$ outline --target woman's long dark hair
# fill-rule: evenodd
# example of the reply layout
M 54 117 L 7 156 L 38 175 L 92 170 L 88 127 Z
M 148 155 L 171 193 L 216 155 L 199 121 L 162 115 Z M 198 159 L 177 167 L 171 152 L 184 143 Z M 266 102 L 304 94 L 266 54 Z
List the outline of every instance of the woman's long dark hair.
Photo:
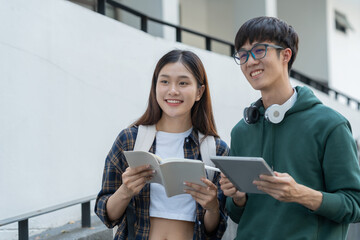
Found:
M 199 87 L 204 86 L 205 88 L 204 92 L 200 100 L 195 102 L 191 111 L 191 117 L 193 128 L 204 134 L 205 136 L 210 135 L 218 137 L 214 120 L 210 95 L 207 77 L 204 67 L 199 57 L 191 51 L 173 50 L 164 55 L 158 62 L 153 74 L 152 83 L 148 102 L 148 106 L 145 112 L 133 125 L 152 125 L 157 123 L 160 119 L 162 115 L 162 111 L 156 99 L 156 87 L 158 76 L 161 70 L 166 64 L 180 62 L 186 67 L 189 72 L 191 72 L 197 81 Z

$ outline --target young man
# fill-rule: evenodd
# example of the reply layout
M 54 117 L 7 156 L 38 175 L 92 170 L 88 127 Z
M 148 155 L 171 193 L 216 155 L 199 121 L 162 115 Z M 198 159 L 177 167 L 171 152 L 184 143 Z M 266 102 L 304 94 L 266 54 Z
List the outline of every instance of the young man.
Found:
M 261 92 L 261 98 L 244 111 L 244 118 L 232 129 L 230 154 L 234 156 L 246 156 L 263 157 L 274 171 L 276 176 L 261 175 L 259 181 L 253 181 L 256 186 L 266 194 L 248 194 L 237 191 L 230 181 L 223 174 L 220 183 L 225 195 L 228 196 L 226 206 L 232 220 L 238 223 L 236 239 L 316 239 L 337 240 L 346 238 L 349 223 L 360 221 L 360 173 L 356 147 L 349 122 L 337 112 L 323 105 L 308 87 L 292 87 L 289 80 L 289 72 L 297 54 L 298 44 L 298 37 L 294 29 L 283 21 L 273 17 L 258 17 L 245 22 L 237 33 L 235 40 L 235 59 L 251 86 Z

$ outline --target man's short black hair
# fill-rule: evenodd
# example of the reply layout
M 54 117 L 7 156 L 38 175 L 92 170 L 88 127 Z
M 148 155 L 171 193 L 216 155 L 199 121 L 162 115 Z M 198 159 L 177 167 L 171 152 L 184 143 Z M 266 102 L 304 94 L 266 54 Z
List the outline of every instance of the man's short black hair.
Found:
M 277 18 L 271 17 L 267 17 L 263 16 L 248 20 L 241 26 L 235 38 L 235 50 L 238 51 L 248 40 L 251 45 L 255 41 L 260 42 L 269 41 L 274 43 L 285 48 L 290 48 L 292 52 L 292 56 L 288 64 L 288 71 L 290 72 L 292 65 L 295 60 L 297 54 L 299 38 L 293 27 L 289 25 L 284 21 Z

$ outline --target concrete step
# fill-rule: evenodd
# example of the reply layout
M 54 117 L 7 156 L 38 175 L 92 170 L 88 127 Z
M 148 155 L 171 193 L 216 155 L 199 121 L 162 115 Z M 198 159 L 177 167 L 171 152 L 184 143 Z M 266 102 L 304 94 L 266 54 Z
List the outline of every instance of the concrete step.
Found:
M 73 223 L 69 223 L 63 226 L 49 229 L 41 233 L 30 237 L 29 240 L 109 240 L 113 239 L 112 236 L 112 229 L 108 229 L 100 220 L 97 216 L 91 216 L 91 228 L 81 228 L 81 220 Z

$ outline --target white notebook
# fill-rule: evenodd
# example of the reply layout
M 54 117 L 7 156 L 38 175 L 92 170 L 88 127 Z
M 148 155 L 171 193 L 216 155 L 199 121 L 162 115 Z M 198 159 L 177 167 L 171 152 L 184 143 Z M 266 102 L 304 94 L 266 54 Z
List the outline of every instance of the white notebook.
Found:
M 185 194 L 184 189 L 188 188 L 184 183 L 184 181 L 195 183 L 203 186 L 207 186 L 200 180 L 202 177 L 206 178 L 205 165 L 202 161 L 198 160 L 174 158 L 162 159 L 154 154 L 149 152 L 141 151 L 124 151 L 124 154 L 128 163 L 130 167 L 135 167 L 147 164 L 150 164 L 152 169 L 156 171 L 153 178 L 148 182 L 155 183 L 159 183 L 163 185 L 165 189 L 167 196 L 169 197 L 180 194 Z

